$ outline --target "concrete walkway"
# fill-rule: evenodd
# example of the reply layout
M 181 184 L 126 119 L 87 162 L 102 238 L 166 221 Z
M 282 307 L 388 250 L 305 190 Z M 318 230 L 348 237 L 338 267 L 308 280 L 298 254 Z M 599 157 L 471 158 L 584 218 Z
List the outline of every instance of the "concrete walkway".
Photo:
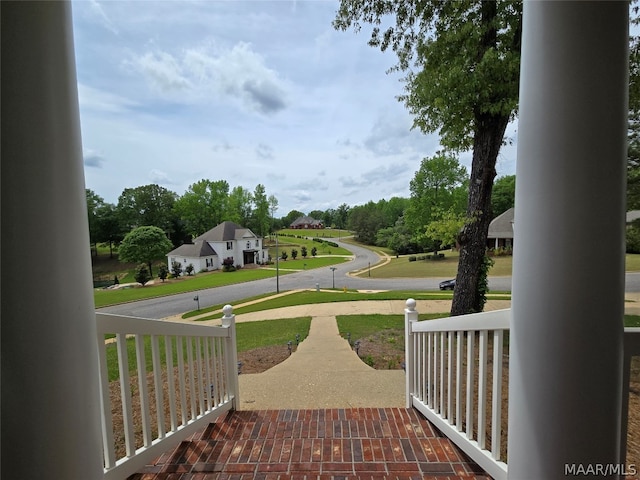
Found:
M 240 410 L 345 408 L 358 407 L 404 407 L 405 374 L 402 370 L 377 371 L 360 360 L 347 341 L 339 335 L 335 316 L 317 316 L 312 319 L 309 335 L 298 347 L 296 351 L 285 361 L 260 374 L 243 374 L 239 376 L 240 388 Z

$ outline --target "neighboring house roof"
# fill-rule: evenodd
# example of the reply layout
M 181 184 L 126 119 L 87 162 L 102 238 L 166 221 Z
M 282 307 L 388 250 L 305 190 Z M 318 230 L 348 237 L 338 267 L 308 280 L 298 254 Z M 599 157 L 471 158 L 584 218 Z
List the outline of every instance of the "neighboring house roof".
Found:
M 214 249 L 207 242 L 199 241 L 194 242 L 196 243 L 184 244 L 173 250 L 169 252 L 168 256 L 174 256 L 191 257 L 189 258 L 212 256 L 217 255 Z
M 324 222 L 317 220 L 309 216 L 301 216 L 291 223 L 291 227 L 294 227 L 300 225 L 320 225 Z
M 492 220 L 489 226 L 488 234 L 488 238 L 514 238 L 513 230 L 514 216 L 515 211 L 514 207 L 509 209 Z
M 210 230 L 199 236 L 194 241 L 194 243 L 199 241 L 212 242 L 220 242 L 236 240 L 248 237 L 256 237 L 256 235 L 250 230 L 230 221 L 225 221 Z
M 178 256 L 195 258 L 196 257 L 203 257 L 217 255 L 214 249 L 209 242 L 223 242 L 237 240 L 241 240 L 245 238 L 258 238 L 250 229 L 244 228 L 234 222 L 226 221 L 217 226 L 194 239 L 193 243 L 184 244 L 168 253 L 167 256 Z
M 633 211 L 628 211 L 626 214 L 626 223 L 630 223 L 636 220 L 640 219 L 640 210 L 631 210 Z

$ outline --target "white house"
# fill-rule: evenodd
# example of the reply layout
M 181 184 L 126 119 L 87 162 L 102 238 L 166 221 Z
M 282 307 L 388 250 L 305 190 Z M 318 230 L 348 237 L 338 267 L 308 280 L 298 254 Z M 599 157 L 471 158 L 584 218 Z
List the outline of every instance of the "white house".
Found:
M 250 229 L 242 227 L 234 222 L 226 221 L 194 239 L 193 243 L 182 245 L 168 253 L 168 266 L 170 270 L 174 261 L 182 264 L 183 272 L 187 265 L 192 264 L 196 272 L 220 269 L 224 260 L 229 258 L 233 259 L 233 265 L 242 267 L 252 264 L 259 264 L 268 261 L 268 249 L 263 248 L 263 239 L 254 234 Z

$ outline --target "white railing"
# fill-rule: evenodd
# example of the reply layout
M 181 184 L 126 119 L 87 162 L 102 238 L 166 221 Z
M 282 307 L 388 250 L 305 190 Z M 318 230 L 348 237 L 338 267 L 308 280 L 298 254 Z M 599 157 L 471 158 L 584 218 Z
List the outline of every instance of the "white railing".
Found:
M 96 314 L 100 370 L 105 480 L 126 478 L 216 418 L 239 405 L 235 319 L 231 306 L 227 305 L 223 310 L 222 326 L 215 327 L 105 314 Z M 115 334 L 114 341 L 104 340 L 107 334 Z
M 506 391 L 502 375 L 504 331 L 509 329 L 510 310 L 505 310 L 419 322 L 415 299 L 408 299 L 405 310 L 406 338 L 406 386 L 407 408 L 412 406 L 418 410 L 490 475 L 498 480 L 507 478 L 507 465 L 501 460 L 502 432 L 508 427 L 502 423 L 502 392 Z M 489 422 L 490 436 L 487 430 Z M 489 399 L 491 406 L 488 411 Z
M 505 334 L 509 329 L 511 309 L 419 322 L 415 299 L 409 299 L 406 303 L 405 316 L 406 406 L 416 408 L 482 468 L 496 480 L 507 480 L 507 466 L 505 462 L 507 421 L 503 421 L 503 408 L 507 407 L 506 396 L 508 389 L 507 379 L 503 372 L 503 361 L 508 366 L 508 344 L 505 340 Z M 630 369 L 632 357 L 640 355 L 640 328 L 626 328 L 624 335 L 624 363 L 622 419 L 621 464 L 625 464 L 626 456 Z

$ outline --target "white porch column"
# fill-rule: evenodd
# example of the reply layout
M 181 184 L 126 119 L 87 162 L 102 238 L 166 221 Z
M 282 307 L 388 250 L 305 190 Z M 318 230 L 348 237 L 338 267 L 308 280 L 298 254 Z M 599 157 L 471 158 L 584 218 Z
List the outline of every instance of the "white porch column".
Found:
M 509 403 L 509 477 L 516 479 L 565 479 L 565 464 L 616 464 L 619 460 L 619 425 L 621 390 L 624 275 L 625 168 L 626 151 L 628 2 L 544 2 L 530 1 L 524 5 L 520 100 L 514 254 Z
M 95 319 L 84 182 L 70 4 L 66 2 L 24 2 L 1 2 L 2 132 L 1 188 L 2 252 L 2 300 L 1 377 L 2 381 L 1 448 L 3 478 L 102 479 L 102 457 Z

